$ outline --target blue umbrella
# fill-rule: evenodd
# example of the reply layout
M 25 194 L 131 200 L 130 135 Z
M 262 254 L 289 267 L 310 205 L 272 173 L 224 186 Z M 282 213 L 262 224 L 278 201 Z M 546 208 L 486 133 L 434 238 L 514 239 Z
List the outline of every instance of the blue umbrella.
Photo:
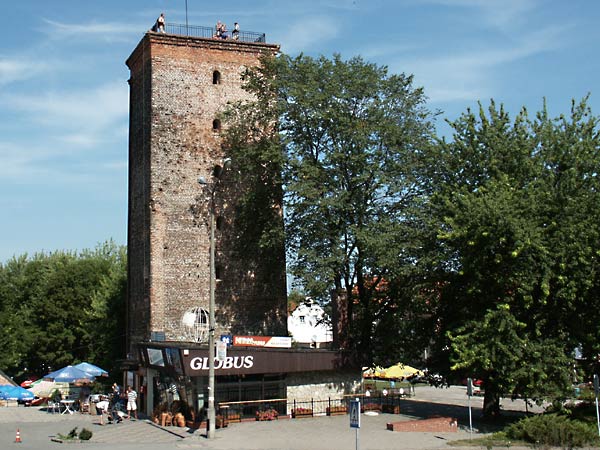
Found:
M 93 377 L 102 376 L 108 376 L 108 372 L 101 368 L 87 362 L 83 362 L 72 366 L 83 371 L 90 375 L 95 376 Z
M 58 382 L 67 382 L 71 383 L 78 382 L 90 382 L 95 380 L 95 377 L 73 366 L 66 366 L 66 367 L 50 373 L 43 377 L 46 379 L 49 379 Z
M 35 396 L 33 393 L 19 386 L 6 385 L 2 385 L 0 388 L 0 397 L 6 400 L 33 400 Z

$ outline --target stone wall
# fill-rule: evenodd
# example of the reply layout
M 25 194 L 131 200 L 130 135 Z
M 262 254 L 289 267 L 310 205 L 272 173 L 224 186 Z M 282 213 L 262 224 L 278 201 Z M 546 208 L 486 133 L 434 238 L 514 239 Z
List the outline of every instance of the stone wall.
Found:
M 217 267 L 220 280 L 216 288 L 217 333 L 286 334 L 286 292 L 284 248 L 277 249 L 268 260 L 277 262 L 275 269 L 254 260 L 252 255 L 236 253 L 234 221 L 236 199 L 240 196 L 239 187 L 232 186 L 225 174 L 218 186 L 198 184 L 199 177 L 212 182 L 214 166 L 222 164 L 221 129 L 217 120 L 228 102 L 248 98 L 242 87 L 241 74 L 246 67 L 258 65 L 260 54 L 277 52 L 278 46 L 147 33 L 126 63 L 131 70 L 130 163 L 129 188 L 129 313 L 130 344 L 148 339 L 151 331 L 164 331 L 168 340 L 187 340 L 181 322 L 182 315 L 193 306 L 208 309 L 210 268 L 209 263 L 211 191 L 214 187 L 215 212 L 221 226 L 215 233 Z
M 288 374 L 286 379 L 287 391 L 287 398 L 288 410 L 293 404 L 294 400 L 298 402 L 307 402 L 311 400 L 318 401 L 326 401 L 329 399 L 340 399 L 345 395 L 356 393 L 360 392 L 361 384 L 361 374 L 359 370 L 353 371 L 343 371 L 316 372 L 292 373 Z M 291 410 L 287 412 L 290 414 Z

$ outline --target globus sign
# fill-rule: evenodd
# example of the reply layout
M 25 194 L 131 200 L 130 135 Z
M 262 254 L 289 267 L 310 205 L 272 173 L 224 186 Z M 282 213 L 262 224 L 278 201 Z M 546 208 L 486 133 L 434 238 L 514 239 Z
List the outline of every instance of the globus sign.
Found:
M 321 351 L 311 352 L 292 350 L 284 348 L 256 348 L 231 346 L 222 360 L 215 358 L 214 363 L 216 374 L 220 376 L 225 375 L 271 373 L 308 372 L 318 370 L 333 370 L 339 366 L 338 353 L 331 351 Z M 208 374 L 209 368 L 209 357 L 207 349 L 181 349 L 182 364 L 184 375 L 191 376 L 204 376 Z
M 214 366 L 215 370 L 224 369 L 248 369 L 253 367 L 254 363 L 254 356 L 247 355 L 245 356 L 228 356 L 221 360 L 214 358 Z M 190 360 L 190 368 L 193 370 L 209 370 L 209 357 L 195 357 Z

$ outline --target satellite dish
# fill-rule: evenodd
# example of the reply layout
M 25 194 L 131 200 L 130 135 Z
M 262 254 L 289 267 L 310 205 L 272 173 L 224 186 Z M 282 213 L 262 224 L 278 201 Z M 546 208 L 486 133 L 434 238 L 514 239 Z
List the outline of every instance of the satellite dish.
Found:
M 181 322 L 186 338 L 193 342 L 206 342 L 208 337 L 209 323 L 209 313 L 204 309 L 200 307 L 193 307 L 185 312 L 182 317 Z

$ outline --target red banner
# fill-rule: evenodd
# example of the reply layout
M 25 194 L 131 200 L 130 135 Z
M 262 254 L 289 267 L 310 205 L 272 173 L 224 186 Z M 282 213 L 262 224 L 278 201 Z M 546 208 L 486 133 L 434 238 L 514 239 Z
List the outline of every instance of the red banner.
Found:
M 233 345 L 236 346 L 262 347 L 277 348 L 291 348 L 292 341 L 291 337 L 258 336 L 233 336 Z

